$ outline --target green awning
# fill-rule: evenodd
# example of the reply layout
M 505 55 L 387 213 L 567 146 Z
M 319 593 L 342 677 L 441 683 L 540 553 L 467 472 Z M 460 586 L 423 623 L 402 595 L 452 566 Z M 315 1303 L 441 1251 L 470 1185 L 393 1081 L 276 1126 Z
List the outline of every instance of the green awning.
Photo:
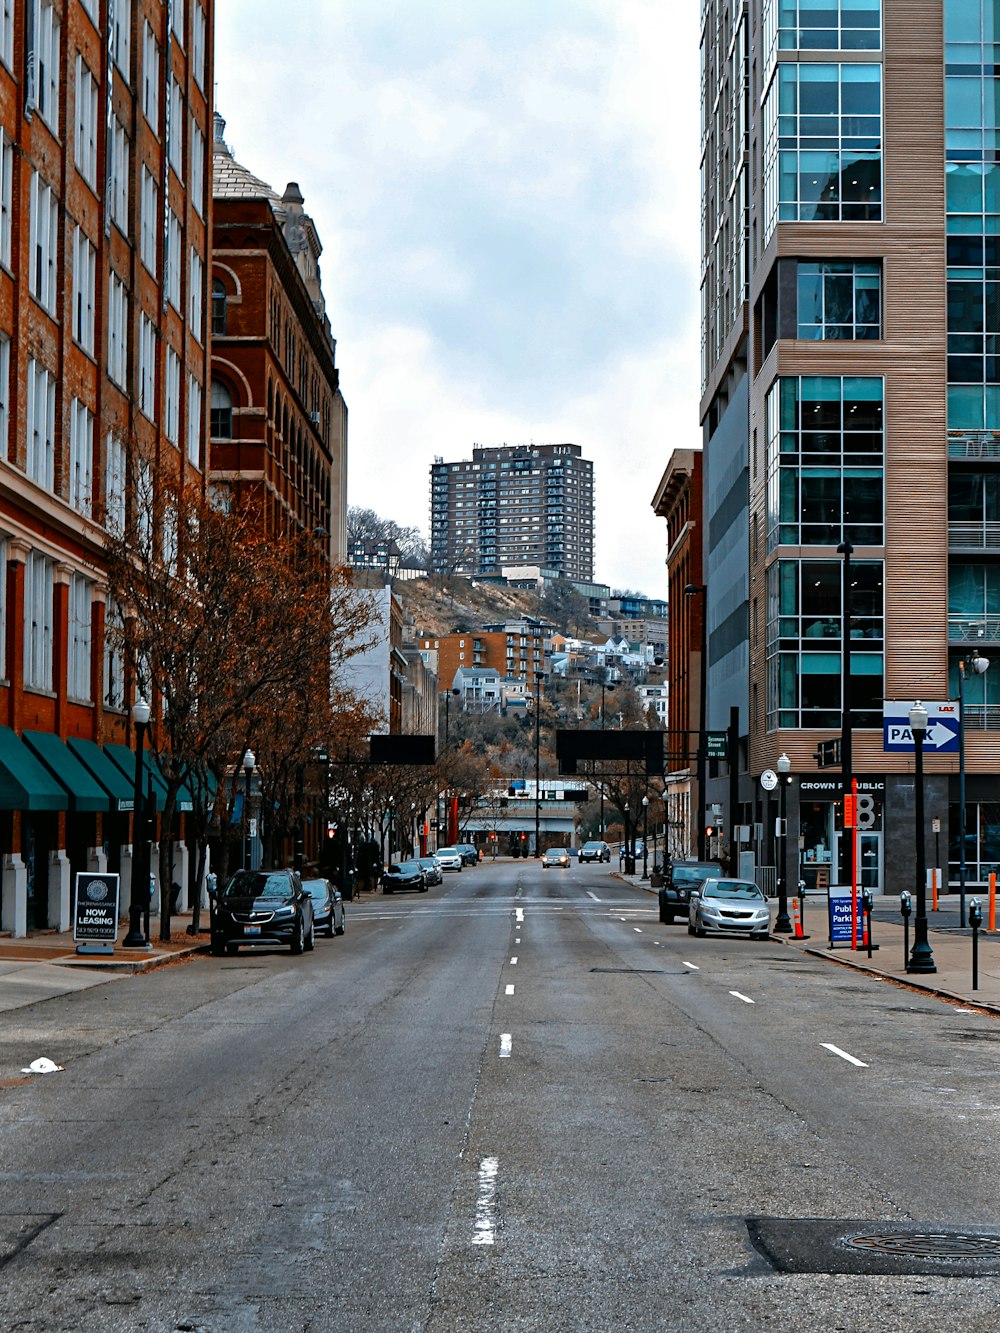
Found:
M 158 771 L 150 764 L 151 756 L 148 750 L 144 750 L 144 758 L 142 782 L 143 792 L 147 791 L 149 778 L 152 777 L 152 788 L 156 811 L 163 811 L 166 790 Z M 119 743 L 108 742 L 104 746 L 105 754 L 111 758 L 126 777 L 134 780 L 135 766 L 135 755 L 129 748 Z
M 12 729 L 6 726 L 0 726 L 0 809 L 27 811 L 51 811 L 68 810 L 70 801 L 66 791 Z
M 81 763 L 60 737 L 51 733 L 26 730 L 22 736 L 23 741 L 50 772 L 57 782 L 69 792 L 71 811 L 108 813 L 110 807 L 110 797 Z
M 130 781 L 95 742 L 81 738 L 68 738 L 67 745 L 71 751 L 108 794 L 112 811 L 129 812 L 134 808 L 134 777 Z

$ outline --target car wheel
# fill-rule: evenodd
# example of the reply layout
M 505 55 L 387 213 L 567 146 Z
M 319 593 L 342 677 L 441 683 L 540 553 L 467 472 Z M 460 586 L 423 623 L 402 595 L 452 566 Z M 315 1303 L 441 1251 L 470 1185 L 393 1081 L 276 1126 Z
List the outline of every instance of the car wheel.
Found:
M 292 941 L 290 947 L 290 952 L 294 955 L 300 955 L 304 952 L 305 944 L 304 922 L 300 919 L 298 923 L 298 927 L 297 932 Z
M 660 908 L 659 918 L 660 922 L 666 924 L 672 924 L 674 920 L 674 915 L 672 911 L 667 911 L 666 909 Z
M 759 941 L 766 941 L 769 937 L 768 932 L 756 932 L 751 935 L 752 939 Z
M 334 934 L 342 936 L 346 932 L 346 913 L 342 912 L 340 929 L 334 928 Z
M 695 933 L 694 927 L 690 924 L 689 920 L 687 927 L 687 932 L 689 936 L 693 936 Z
M 419 892 L 427 892 L 429 887 L 425 882 L 420 888 Z
M 694 929 L 694 933 L 697 937 L 701 938 L 705 938 L 707 933 L 704 927 L 696 925 Z
M 383 893 L 386 895 L 391 895 L 393 892 L 393 886 L 383 884 Z
M 210 943 L 210 952 L 212 956 L 220 957 L 225 954 L 225 944 L 222 939 L 213 937 Z
M 237 943 L 227 942 L 225 946 L 226 955 L 235 956 L 238 954 L 239 947 Z
M 315 929 L 314 922 L 311 922 L 308 934 L 305 939 L 304 946 L 305 951 L 312 951 L 315 946 Z

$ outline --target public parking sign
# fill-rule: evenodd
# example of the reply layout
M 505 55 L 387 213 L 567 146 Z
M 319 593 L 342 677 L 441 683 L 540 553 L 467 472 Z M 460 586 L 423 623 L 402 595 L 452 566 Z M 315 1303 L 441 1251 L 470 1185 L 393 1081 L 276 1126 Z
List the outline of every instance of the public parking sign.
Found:
M 924 743 L 924 753 L 957 753 L 959 748 L 959 705 L 957 701 L 928 702 L 921 701 L 928 712 L 928 725 Z M 914 752 L 914 743 L 909 721 L 909 711 L 914 701 L 884 700 L 883 708 L 884 752 Z

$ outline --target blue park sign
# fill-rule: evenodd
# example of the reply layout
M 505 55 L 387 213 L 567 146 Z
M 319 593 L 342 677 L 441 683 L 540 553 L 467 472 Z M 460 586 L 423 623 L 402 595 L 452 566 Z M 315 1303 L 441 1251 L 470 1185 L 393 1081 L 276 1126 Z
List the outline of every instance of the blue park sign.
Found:
M 922 702 L 928 713 L 928 725 L 924 743 L 924 752 L 936 754 L 957 753 L 959 749 L 959 734 L 960 718 L 958 701 Z M 884 752 L 914 752 L 914 743 L 909 721 L 909 711 L 914 701 L 883 700 L 883 724 Z

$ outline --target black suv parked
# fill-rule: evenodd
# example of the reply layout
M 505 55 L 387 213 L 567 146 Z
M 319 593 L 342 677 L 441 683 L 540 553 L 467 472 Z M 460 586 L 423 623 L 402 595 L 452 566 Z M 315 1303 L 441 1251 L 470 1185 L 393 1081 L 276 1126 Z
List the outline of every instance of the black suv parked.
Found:
M 293 955 L 314 948 L 314 917 L 312 899 L 303 889 L 299 873 L 289 869 L 242 871 L 237 872 L 222 890 L 213 895 L 211 902 L 211 954 L 235 954 L 242 944 L 258 944 L 289 947 Z
M 718 863 L 690 861 L 671 861 L 666 863 L 663 886 L 658 890 L 659 920 L 664 923 L 672 923 L 676 915 L 687 917 L 691 889 L 710 877 L 717 877 L 723 874 L 722 867 Z

